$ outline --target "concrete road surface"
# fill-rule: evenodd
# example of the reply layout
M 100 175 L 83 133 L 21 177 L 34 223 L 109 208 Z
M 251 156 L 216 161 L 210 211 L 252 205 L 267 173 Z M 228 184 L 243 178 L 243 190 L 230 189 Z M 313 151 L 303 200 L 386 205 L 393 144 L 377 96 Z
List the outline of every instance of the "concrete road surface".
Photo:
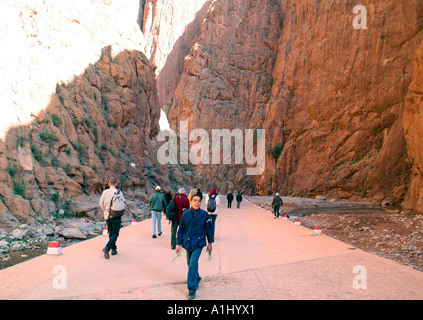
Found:
M 216 234 L 213 254 L 210 262 L 206 252 L 201 253 L 199 270 L 202 281 L 196 295 L 198 300 L 301 299 L 423 299 L 423 273 L 411 268 L 360 250 L 354 250 L 351 246 L 324 235 L 313 235 L 312 230 L 299 226 L 288 220 L 273 219 L 273 215 L 247 201 L 243 201 L 240 209 L 226 209 L 226 200 L 222 199 L 216 223 Z M 170 249 L 170 226 L 163 216 L 162 225 L 164 234 L 156 239 L 152 239 L 152 223 L 150 218 L 134 226 L 129 226 L 122 229 L 117 245 L 119 254 L 106 260 L 101 251 L 107 241 L 107 236 L 100 236 L 62 249 L 62 256 L 44 255 L 0 271 L 0 299 L 126 299 L 185 300 L 187 292 L 186 285 L 187 268 L 185 251 L 182 257 L 175 259 L 175 252 Z

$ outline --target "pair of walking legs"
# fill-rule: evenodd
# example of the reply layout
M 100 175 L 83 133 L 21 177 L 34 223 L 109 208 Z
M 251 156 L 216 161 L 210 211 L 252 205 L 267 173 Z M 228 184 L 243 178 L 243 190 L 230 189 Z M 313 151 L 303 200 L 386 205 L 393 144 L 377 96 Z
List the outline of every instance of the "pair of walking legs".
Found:
M 193 298 L 195 295 L 199 283 L 201 279 L 198 272 L 198 263 L 202 250 L 202 248 L 198 248 L 191 251 L 186 250 L 187 254 L 188 274 L 187 281 L 187 285 L 189 292 L 189 296 Z
M 119 233 L 121 226 L 121 219 L 120 217 L 118 218 L 110 218 L 106 220 L 106 222 L 108 229 L 109 236 L 109 240 L 104 249 L 103 250 L 104 255 L 108 260 L 109 256 L 109 251 L 112 250 L 112 255 L 117 254 L 117 249 L 116 242 L 119 235 Z
M 280 206 L 274 206 L 274 212 L 275 218 L 279 218 L 279 214 Z
M 152 211 L 152 216 L 153 232 L 153 236 L 155 239 L 156 235 L 156 224 L 157 226 L 157 230 L 159 237 L 162 233 L 161 228 L 161 223 L 162 213 L 157 211 Z

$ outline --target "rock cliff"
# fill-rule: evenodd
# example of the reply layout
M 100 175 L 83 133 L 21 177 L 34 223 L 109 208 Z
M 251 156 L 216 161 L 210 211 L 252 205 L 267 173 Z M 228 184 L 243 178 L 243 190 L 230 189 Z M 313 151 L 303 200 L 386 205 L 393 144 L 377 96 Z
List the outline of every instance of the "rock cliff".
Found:
M 271 92 L 273 66 L 277 57 L 277 44 L 282 28 L 281 21 L 283 14 L 283 7 L 275 1 L 213 1 L 201 26 L 200 32 L 184 62 L 184 72 L 176 89 L 168 114 L 169 122 L 172 128 L 178 129 L 180 120 L 188 121 L 190 130 L 195 128 L 212 129 L 243 129 L 260 127 L 257 120 L 263 121 L 265 108 Z M 254 181 L 251 177 L 245 176 L 245 168 L 241 165 L 213 165 L 199 165 L 195 168 L 202 177 L 201 181 L 204 188 L 214 185 L 223 193 L 236 187 L 249 192 L 255 192 Z
M 418 116 L 420 60 L 415 63 L 414 79 L 411 88 L 413 60 L 423 39 L 422 26 L 423 4 L 418 0 L 396 1 L 376 1 L 366 4 L 367 29 L 356 29 L 352 23 L 359 13 L 353 11 L 355 4 L 349 1 L 243 1 L 216 0 L 211 3 L 198 35 L 184 61 L 184 70 L 173 98 L 168 115 L 172 128 L 178 129 L 179 120 L 188 120 L 191 128 L 264 128 L 266 132 L 266 170 L 261 176 L 245 176 L 245 166 L 196 166 L 204 185 L 216 184 L 224 193 L 230 187 L 253 193 L 270 194 L 277 190 L 287 195 L 312 196 L 323 194 L 328 197 L 399 204 L 408 199 L 404 204 L 408 207 L 421 210 L 421 167 Z
M 170 1 L 154 0 L 144 0 L 142 22 L 140 20 L 140 24 L 145 40 L 144 51 L 150 61 L 156 66 L 157 86 L 160 106 L 164 108 L 169 104 L 183 71 L 183 65 L 184 57 L 188 54 L 191 47 L 191 43 L 198 34 L 200 26 L 210 4 L 211 0 L 199 0 L 195 1 L 189 0 Z
M 267 129 L 270 148 L 281 143 L 284 147 L 281 155 L 276 162 L 276 169 L 271 167 L 258 181 L 258 190 L 271 191 L 278 187 L 288 194 L 305 195 L 326 194 L 331 197 L 358 199 L 380 202 L 384 199 L 401 203 L 406 194 L 410 180 L 410 166 L 403 124 L 403 115 L 405 99 L 412 75 L 412 61 L 418 47 L 423 40 L 422 23 L 423 4 L 419 1 L 376 1 L 366 6 L 368 23 L 367 29 L 356 30 L 353 26 L 353 5 L 347 1 L 337 2 L 285 1 L 286 11 L 282 36 L 279 40 L 278 55 L 273 72 L 274 81 L 263 125 Z
M 423 109 L 422 99 L 423 91 L 423 44 L 421 44 L 414 59 L 412 81 L 409 87 L 408 93 L 406 97 L 404 114 L 403 117 L 403 124 L 405 131 L 405 136 L 407 144 L 407 150 L 410 161 L 411 173 L 411 179 L 405 201 L 405 206 L 414 210 L 423 211 L 423 157 L 422 153 L 423 141 L 423 117 L 422 119 Z
M 15 227 L 23 223 L 34 225 L 45 223 L 52 225 L 57 217 L 87 217 L 94 220 L 103 217 L 98 208 L 99 197 L 111 175 L 117 177 L 127 199 L 130 212 L 139 218 L 145 217 L 144 203 L 156 184 L 160 184 L 167 190 L 190 184 L 190 171 L 183 175 L 180 166 L 166 167 L 159 164 L 156 154 L 160 112 L 156 82 L 155 67 L 143 53 L 144 39 L 137 23 L 139 1 L 75 1 L 60 3 L 53 1 L 36 2 L 24 1 L 2 1 L 0 13 L 4 27 L 0 40 L 3 46 L 1 65 L 3 104 L 0 151 L 0 222 Z

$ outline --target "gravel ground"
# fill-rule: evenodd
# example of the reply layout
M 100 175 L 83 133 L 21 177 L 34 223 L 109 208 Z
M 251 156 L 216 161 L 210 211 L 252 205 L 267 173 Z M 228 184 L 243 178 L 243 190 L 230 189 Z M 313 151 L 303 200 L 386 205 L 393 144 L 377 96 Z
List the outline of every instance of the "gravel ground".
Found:
M 291 220 L 295 217 L 300 217 L 302 225 L 313 230 L 316 226 L 321 228 L 323 233 L 353 246 L 364 251 L 369 252 L 411 267 L 423 272 L 423 215 L 404 211 L 398 208 L 377 206 L 373 205 L 310 199 L 283 197 L 284 205 L 281 211 L 281 215 L 288 215 Z M 247 197 L 251 201 L 270 209 L 272 197 Z

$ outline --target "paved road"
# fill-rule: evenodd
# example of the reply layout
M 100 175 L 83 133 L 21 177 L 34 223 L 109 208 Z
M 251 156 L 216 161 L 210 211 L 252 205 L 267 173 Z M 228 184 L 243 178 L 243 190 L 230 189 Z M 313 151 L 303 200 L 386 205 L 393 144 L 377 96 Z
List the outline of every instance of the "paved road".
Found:
M 287 220 L 274 220 L 272 214 L 255 206 L 247 201 L 243 201 L 241 209 L 220 208 L 216 224 L 216 240 L 211 261 L 204 250 L 200 260 L 200 274 L 203 280 L 197 294 L 197 299 L 223 300 L 272 299 L 423 299 L 423 273 L 380 257 L 358 250 L 352 250 L 350 246 L 324 235 L 312 235 L 311 230 Z M 59 256 L 44 255 L 0 271 L 0 299 L 149 299 L 162 300 L 167 299 L 186 300 L 186 267 L 185 253 L 174 261 L 175 253 L 170 248 L 170 225 L 163 219 L 163 235 L 155 240 L 151 238 L 151 220 L 147 219 L 136 226 L 129 226 L 122 229 L 118 242 L 118 255 L 106 260 L 101 251 L 107 241 L 107 236 L 101 236 L 62 249 L 63 254 Z

